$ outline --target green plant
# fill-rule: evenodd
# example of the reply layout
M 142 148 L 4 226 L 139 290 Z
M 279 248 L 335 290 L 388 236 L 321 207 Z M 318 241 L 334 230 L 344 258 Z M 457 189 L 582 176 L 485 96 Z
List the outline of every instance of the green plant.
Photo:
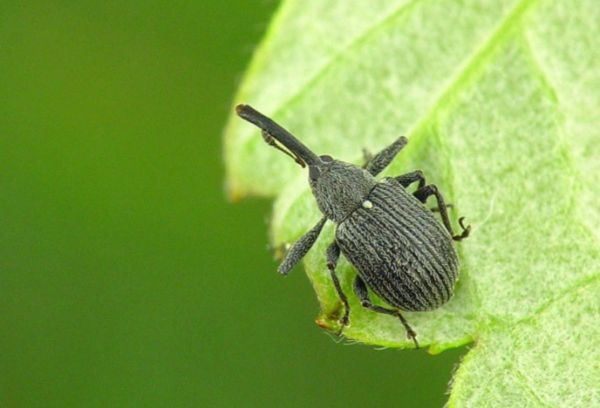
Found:
M 590 406 L 600 404 L 600 352 L 596 344 L 600 334 L 600 213 L 597 202 L 600 197 L 600 57 L 600 5 L 594 1 L 567 2 L 541 1 L 418 1 L 330 2 L 289 0 L 283 4 L 253 62 L 235 102 L 249 102 L 284 125 L 318 153 L 327 153 L 344 160 L 360 162 L 362 147 L 376 152 L 403 132 L 409 137 L 409 145 L 386 172 L 389 176 L 420 167 L 430 181 L 438 185 L 474 229 L 472 237 L 459 245 L 462 267 L 455 298 L 444 307 L 431 313 L 405 314 L 419 335 L 419 341 L 434 354 L 475 340 L 475 345 L 455 373 L 450 398 L 450 406 Z M 271 233 L 275 246 L 294 241 L 319 218 L 304 176 L 294 163 L 266 147 L 254 128 L 232 117 L 225 134 L 229 192 L 235 198 L 251 194 L 276 196 Z M 397 320 L 365 311 L 351 295 L 351 324 L 344 335 L 367 344 L 401 348 L 409 344 Z M 324 327 L 337 327 L 336 317 L 339 306 L 322 257 L 333 235 L 330 227 L 305 259 L 305 266 L 323 309 L 317 321 Z M 342 262 L 340 271 L 345 289 L 349 293 L 354 270 Z

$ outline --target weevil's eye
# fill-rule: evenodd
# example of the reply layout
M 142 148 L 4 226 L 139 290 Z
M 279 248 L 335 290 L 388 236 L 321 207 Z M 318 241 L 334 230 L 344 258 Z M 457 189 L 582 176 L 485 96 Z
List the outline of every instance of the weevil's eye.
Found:
M 321 155 L 320 158 L 322 161 L 327 163 L 328 162 L 332 162 L 333 160 L 333 158 L 331 156 L 327 155 Z
M 316 181 L 320 175 L 321 174 L 321 170 L 316 166 L 309 166 L 309 177 L 312 181 Z

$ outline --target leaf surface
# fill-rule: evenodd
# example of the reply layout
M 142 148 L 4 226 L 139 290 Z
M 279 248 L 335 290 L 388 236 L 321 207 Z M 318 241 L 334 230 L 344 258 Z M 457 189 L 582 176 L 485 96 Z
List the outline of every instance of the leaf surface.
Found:
M 460 278 L 453 300 L 434 312 L 405 314 L 418 333 L 420 343 L 434 353 L 476 340 L 454 379 L 450 401 L 451 406 L 544 406 L 600 404 L 600 353 L 595 345 L 600 335 L 600 114 L 600 4 L 592 0 L 569 3 L 549 1 L 384 1 L 357 4 L 291 0 L 284 2 L 245 79 L 236 102 L 248 102 L 281 123 L 317 152 L 360 164 L 362 147 L 375 152 L 405 133 L 410 143 L 385 172 L 395 176 L 419 168 L 455 206 L 453 216 L 465 215 L 474 228 L 471 238 L 458 245 L 461 264 Z M 226 161 L 230 193 L 234 198 L 252 194 L 276 197 L 271 232 L 275 246 L 295 241 L 321 217 L 306 182 L 306 174 L 291 160 L 265 145 L 256 129 L 232 116 L 226 131 Z M 348 338 L 378 346 L 411 347 L 400 324 L 393 318 L 364 310 L 351 294 L 351 325 L 343 332 Z M 333 238 L 333 226 L 329 224 L 305 259 L 305 268 L 321 303 L 320 325 L 335 330 L 341 308 L 325 265 L 325 249 Z M 342 259 L 338 270 L 345 292 L 352 293 L 353 268 Z

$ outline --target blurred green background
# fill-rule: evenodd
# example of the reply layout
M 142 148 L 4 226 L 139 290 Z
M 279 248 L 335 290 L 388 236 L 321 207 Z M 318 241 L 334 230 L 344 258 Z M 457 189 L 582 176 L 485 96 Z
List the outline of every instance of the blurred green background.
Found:
M 279 276 L 266 243 L 270 201 L 253 199 L 232 206 L 224 197 L 221 134 L 239 80 L 278 3 L 255 1 L 43 1 L 2 1 L 0 11 L 0 407 L 61 406 L 400 406 L 442 406 L 452 368 L 464 350 L 454 350 L 432 358 L 423 351 L 378 351 L 366 346 L 338 344 L 313 323 L 319 305 L 300 267 L 286 279 Z

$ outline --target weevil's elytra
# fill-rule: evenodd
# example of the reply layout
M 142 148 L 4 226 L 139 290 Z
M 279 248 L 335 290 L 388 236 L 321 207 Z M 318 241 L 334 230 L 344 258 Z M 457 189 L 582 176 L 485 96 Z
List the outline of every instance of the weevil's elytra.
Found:
M 458 220 L 463 232 L 454 235 L 443 197 L 435 185 L 427 184 L 422 172 L 418 170 L 379 181 L 375 178 L 393 159 L 406 144 L 408 139 L 401 137 L 371 158 L 363 168 L 337 160 L 327 155 L 318 156 L 278 124 L 247 105 L 238 105 L 236 109 L 239 116 L 259 127 L 266 142 L 290 156 L 303 167 L 308 166 L 309 183 L 323 218 L 309 231 L 291 246 L 277 271 L 286 275 L 304 256 L 313 245 L 327 220 L 336 223 L 335 239 L 327 249 L 326 264 L 339 297 L 344 307 L 344 313 L 340 320 L 341 326 L 340 333 L 349 322 L 350 306 L 335 271 L 341 253 L 358 270 L 354 283 L 354 292 L 364 308 L 397 317 L 418 349 L 416 334 L 399 310 L 424 311 L 438 308 L 451 298 L 458 273 L 458 261 L 452 241 L 459 241 L 469 236 L 470 226 L 463 225 L 463 217 Z M 442 225 L 424 204 L 431 195 L 435 197 Z M 370 302 L 369 288 L 392 307 L 383 307 Z M 405 189 L 413 183 L 418 183 L 417 189 L 411 194 Z
M 374 205 L 373 209 L 357 209 L 350 218 L 339 224 L 336 230 L 336 240 L 345 256 L 357 269 L 358 274 L 370 288 L 389 304 L 406 311 L 422 311 L 435 309 L 449 300 L 456 280 L 458 263 L 449 234 L 429 210 L 423 214 L 422 204 L 399 184 L 380 183 L 369 195 L 369 199 Z M 404 289 L 397 291 L 398 285 Z M 400 281 L 396 276 L 403 276 Z

